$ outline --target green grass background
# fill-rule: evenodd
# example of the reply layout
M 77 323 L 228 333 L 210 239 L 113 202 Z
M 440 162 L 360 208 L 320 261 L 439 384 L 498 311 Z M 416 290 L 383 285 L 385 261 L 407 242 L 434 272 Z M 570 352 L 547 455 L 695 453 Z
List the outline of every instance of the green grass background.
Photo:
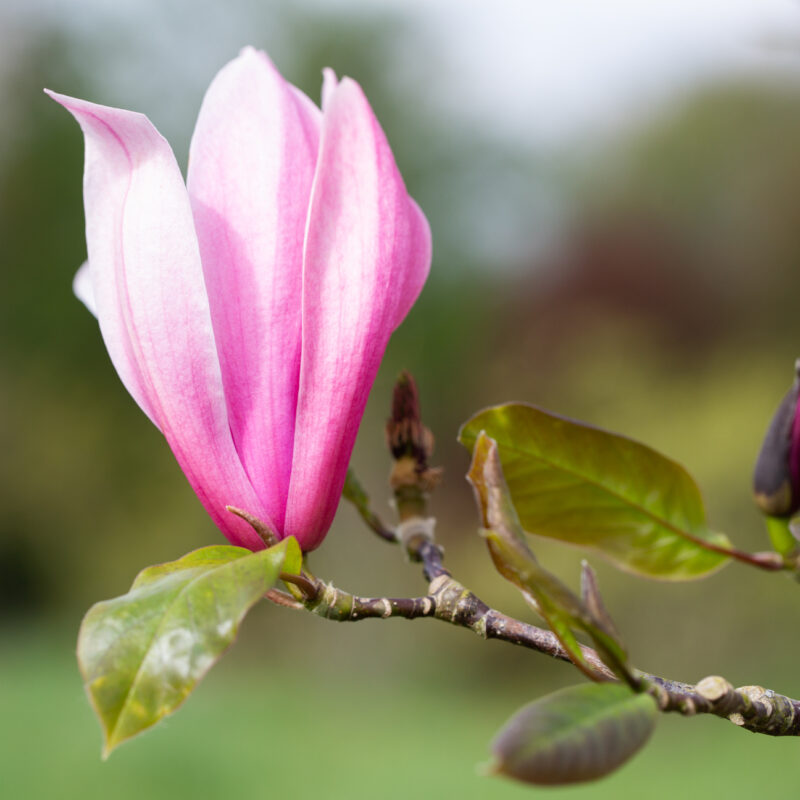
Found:
M 418 682 L 412 674 L 385 681 L 379 676 L 329 673 L 325 682 L 283 665 L 276 669 L 233 652 L 209 675 L 179 713 L 101 761 L 99 729 L 88 707 L 63 628 L 19 633 L 6 637 L 0 675 L 0 704 L 4 721 L 0 763 L 4 798 L 101 798 L 171 800 L 176 798 L 289 797 L 356 800 L 452 797 L 465 798 L 520 798 L 554 792 L 557 797 L 615 798 L 748 797 L 764 792 L 766 780 L 770 796 L 794 796 L 798 742 L 753 735 L 717 720 L 662 717 L 650 745 L 617 774 L 590 786 L 554 790 L 532 789 L 478 774 L 478 767 L 487 761 L 486 739 L 515 706 L 508 693 L 486 692 L 480 684 L 451 686 L 445 674 Z

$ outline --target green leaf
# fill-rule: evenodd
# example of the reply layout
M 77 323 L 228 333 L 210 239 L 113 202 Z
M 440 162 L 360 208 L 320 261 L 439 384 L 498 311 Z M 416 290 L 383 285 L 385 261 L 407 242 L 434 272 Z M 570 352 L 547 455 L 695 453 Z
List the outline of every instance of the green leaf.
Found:
M 623 685 L 606 683 L 580 685 L 559 691 L 523 707 L 507 722 L 492 744 L 493 761 L 491 771 L 528 783 L 540 785 L 564 785 L 594 780 L 611 772 L 623 764 L 644 745 L 654 729 L 657 712 L 656 702 L 648 694 L 635 694 Z
M 502 575 L 517 586 L 536 611 L 545 619 L 575 665 L 591 679 L 599 679 L 596 669 L 588 663 L 574 634 L 574 629 L 588 633 L 597 647 L 605 663 L 621 677 L 631 681 L 632 677 L 627 667 L 627 655 L 612 625 L 608 625 L 600 615 L 596 614 L 557 577 L 542 567 L 529 548 L 504 478 L 496 443 L 482 432 L 475 444 L 472 464 L 467 477 L 474 488 L 489 551 L 495 566 Z M 608 616 L 600 601 L 596 584 L 592 586 L 603 615 Z
M 764 516 L 769 536 L 772 544 L 776 551 L 783 556 L 788 557 L 798 549 L 798 541 L 793 531 L 798 529 L 798 517 L 789 518 L 766 515 Z
M 99 719 L 104 733 L 104 757 L 123 742 L 175 711 L 202 677 L 230 645 L 246 612 L 278 581 L 281 572 L 298 573 L 303 558 L 296 540 L 290 538 L 267 550 L 254 552 L 234 546 L 211 546 L 192 552 L 176 561 L 146 568 L 137 576 L 128 594 L 95 604 L 84 617 L 78 640 L 78 661 L 90 701 Z
M 510 493 L 526 531 L 598 551 L 621 568 L 647 577 L 671 580 L 687 580 L 705 576 L 727 562 L 730 543 L 725 536 L 708 530 L 701 494 L 693 480 L 681 466 L 653 450 L 632 440 L 554 415 L 527 404 L 507 404 L 482 411 L 462 426 L 459 441 L 471 450 L 481 430 L 496 441 Z

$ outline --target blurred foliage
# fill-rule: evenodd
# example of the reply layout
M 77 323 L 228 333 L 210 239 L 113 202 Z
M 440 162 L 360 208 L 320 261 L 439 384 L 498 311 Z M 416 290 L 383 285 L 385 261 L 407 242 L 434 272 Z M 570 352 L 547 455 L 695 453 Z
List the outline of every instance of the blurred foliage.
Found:
M 139 568 L 220 540 L 158 434 L 126 394 L 108 362 L 95 322 L 71 295 L 71 277 L 85 255 L 81 206 L 82 143 L 75 122 L 40 93 L 43 87 L 150 112 L 183 161 L 202 92 L 213 72 L 247 40 L 267 48 L 286 75 L 316 99 L 324 64 L 360 80 L 377 110 L 411 192 L 425 209 L 434 230 L 434 267 L 424 294 L 392 341 L 363 423 L 353 463 L 379 511 L 388 518 L 382 431 L 395 374 L 407 367 L 419 381 L 424 419 L 438 437 L 435 463 L 444 464 L 446 478 L 433 503 L 450 568 L 487 601 L 524 618 L 529 611 L 489 567 L 469 489 L 463 479 L 469 460 L 454 440 L 459 425 L 482 406 L 521 399 L 637 438 L 686 464 L 702 487 L 711 523 L 744 549 L 763 549 L 768 541 L 750 499 L 749 475 L 766 425 L 790 381 L 800 338 L 800 318 L 793 307 L 800 287 L 798 220 L 800 97 L 794 89 L 770 84 L 710 86 L 623 131 L 616 140 L 547 152 L 453 124 L 437 93 L 438 46 L 398 18 L 376 10 L 358 17 L 286 3 L 227 5 L 203 13 L 180 3 L 151 4 L 137 23 L 111 25 L 67 14 L 18 29 L 0 25 L 16 56 L 2 61 L 0 80 L 8 123 L 0 135 L 0 233 L 4 262 L 0 295 L 0 504 L 0 613 L 10 626 L 32 618 L 46 632 L 30 641 L 9 631 L 0 646 L 17 654 L 0 685 L 19 687 L 1 703 L 19 730 L 12 744 L 38 752 L 47 741 L 57 775 L 72 770 L 88 787 L 83 796 L 108 796 L 109 780 L 176 788 L 175 773 L 199 766 L 200 788 L 264 786 L 239 770 L 264 758 L 294 774 L 306 770 L 283 746 L 307 732 L 307 716 L 289 705 L 267 724 L 275 685 L 302 685 L 309 705 L 333 716 L 347 708 L 351 730 L 396 727 L 370 739 L 362 797 L 388 787 L 383 766 L 405 741 L 424 743 L 403 756 L 409 782 L 390 783 L 402 797 L 435 775 L 480 797 L 487 790 L 464 767 L 512 708 L 570 679 L 570 670 L 529 653 L 487 645 L 429 623 L 340 626 L 266 605 L 256 609 L 239 659 L 254 658 L 240 690 L 214 677 L 217 694 L 199 692 L 177 720 L 101 778 L 90 745 L 95 735 L 62 639 L 54 656 L 47 625 L 75 633 L 80 615 L 92 602 L 123 592 Z M 704 582 L 678 586 L 647 584 L 596 563 L 604 594 L 637 666 L 689 681 L 719 671 L 736 684 L 758 682 L 798 696 L 793 666 L 800 649 L 786 634 L 796 622 L 797 585 L 735 565 Z M 423 584 L 394 549 L 369 537 L 350 508 L 342 508 L 335 529 L 312 560 L 314 572 L 358 593 L 416 594 Z M 668 747 L 699 770 L 707 758 L 780 764 L 791 743 L 746 737 L 716 721 L 677 721 Z M 633 792 L 644 775 L 668 797 L 678 789 L 656 744 L 643 759 L 606 785 Z M 535 542 L 542 563 L 565 576 L 578 574 L 579 553 L 550 542 Z M 325 760 L 318 787 L 353 785 L 333 756 Z M 351 738 L 327 722 L 315 730 L 317 754 Z M 12 748 L 13 788 L 45 777 L 20 773 L 26 754 Z M 233 727 L 225 703 L 244 709 L 242 728 Z M 156 59 L 151 44 L 168 41 L 169 62 Z M 728 790 L 747 794 L 747 777 L 739 774 Z M 84 712 L 80 736 L 72 739 L 72 719 Z
M 800 242 L 797 233 L 800 223 L 800 211 L 794 200 L 800 180 L 800 156 L 795 145 L 800 129 L 800 90 L 795 86 L 744 84 L 705 90 L 651 125 L 635 139 L 620 142 L 611 163 L 620 169 L 620 177 L 600 202 L 595 189 L 594 206 L 605 218 L 650 221 L 673 248 L 685 257 L 671 260 L 674 280 L 700 289 L 707 315 L 714 322 L 708 329 L 722 339 L 748 327 L 751 339 L 765 343 L 798 335 L 800 328 L 794 300 L 800 287 Z

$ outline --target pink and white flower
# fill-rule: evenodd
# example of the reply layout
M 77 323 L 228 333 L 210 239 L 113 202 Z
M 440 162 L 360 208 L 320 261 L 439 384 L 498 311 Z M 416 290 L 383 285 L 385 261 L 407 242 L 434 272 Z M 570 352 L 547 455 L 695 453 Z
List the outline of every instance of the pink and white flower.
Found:
M 284 80 L 264 53 L 248 48 L 219 72 L 207 91 L 192 140 L 186 184 L 169 145 L 145 116 L 49 92 L 78 120 L 86 140 L 84 192 L 88 261 L 76 277 L 76 292 L 96 315 L 113 364 L 133 398 L 163 433 L 186 476 L 212 519 L 232 543 L 256 550 L 264 543 L 245 522 L 225 510 L 227 505 L 241 507 L 262 520 L 280 538 L 294 535 L 305 551 L 316 548 L 325 537 L 337 507 L 360 420 L 387 342 L 418 296 L 429 270 L 432 243 L 426 218 L 407 193 L 384 134 L 358 83 L 325 70 L 322 109 Z

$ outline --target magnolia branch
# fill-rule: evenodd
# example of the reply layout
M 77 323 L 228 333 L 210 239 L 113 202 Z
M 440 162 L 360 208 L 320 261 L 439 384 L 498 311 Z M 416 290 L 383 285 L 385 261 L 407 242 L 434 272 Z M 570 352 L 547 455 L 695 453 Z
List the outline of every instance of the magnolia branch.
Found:
M 384 541 L 400 544 L 411 561 L 420 563 L 429 588 L 425 596 L 407 598 L 359 597 L 305 573 L 300 576 L 281 575 L 294 595 L 273 591 L 267 597 L 282 605 L 305 609 L 321 617 L 341 622 L 377 618 L 434 618 L 469 630 L 482 638 L 503 641 L 570 662 L 570 656 L 554 633 L 508 616 L 492 608 L 454 578 L 443 564 L 443 551 L 434 541 L 434 520 L 427 517 L 427 494 L 438 484 L 439 471 L 428 466 L 433 447 L 433 437 L 421 421 L 416 387 L 411 376 L 403 373 L 395 388 L 391 418 L 387 423 L 387 442 L 395 463 L 390 477 L 399 523 L 396 528 L 385 525 L 369 507 L 369 497 L 350 472 L 343 494 L 354 506 L 367 526 Z M 757 686 L 735 687 L 719 676 L 708 677 L 693 686 L 635 670 L 623 676 L 635 691 L 650 693 L 664 712 L 677 712 L 687 716 L 704 713 L 722 717 L 750 731 L 777 736 L 800 735 L 800 702 Z M 594 649 L 581 645 L 582 655 L 600 681 L 620 679 Z M 772 569 L 777 568 L 759 554 L 746 560 L 751 564 Z
M 563 661 L 570 661 L 568 654 L 552 632 L 508 616 L 492 608 L 451 576 L 442 563 L 442 550 L 431 541 L 419 539 L 408 543 L 407 552 L 411 560 L 421 562 L 429 586 L 427 595 L 410 598 L 362 597 L 351 594 L 323 581 L 313 579 L 314 593 L 298 605 L 323 618 L 342 622 L 399 617 L 406 619 L 433 618 L 467 629 L 484 639 L 495 639 L 531 649 Z M 679 712 L 686 716 L 709 714 L 728 719 L 735 724 L 753 732 L 776 736 L 800 736 L 800 702 L 758 686 L 734 687 L 722 677 L 714 676 L 705 678 L 695 685 L 670 680 L 639 671 L 640 689 L 652 695 L 663 712 Z M 618 679 L 593 649 L 583 646 L 583 656 L 597 672 L 609 680 Z
M 431 542 L 424 542 L 421 547 L 411 547 L 410 554 L 413 560 L 421 560 L 426 576 L 431 576 L 427 595 L 414 598 L 370 598 L 353 595 L 325 582 L 318 582 L 318 593 L 305 601 L 304 607 L 319 616 L 337 621 L 355 621 L 371 618 L 401 617 L 407 619 L 430 617 L 470 630 L 485 639 L 496 639 L 529 648 L 568 662 L 570 658 L 553 633 L 510 617 L 490 607 L 472 592 L 455 580 L 441 564 L 441 550 Z M 599 673 L 611 680 L 616 678 L 594 651 L 584 646 L 583 652 L 590 664 Z

